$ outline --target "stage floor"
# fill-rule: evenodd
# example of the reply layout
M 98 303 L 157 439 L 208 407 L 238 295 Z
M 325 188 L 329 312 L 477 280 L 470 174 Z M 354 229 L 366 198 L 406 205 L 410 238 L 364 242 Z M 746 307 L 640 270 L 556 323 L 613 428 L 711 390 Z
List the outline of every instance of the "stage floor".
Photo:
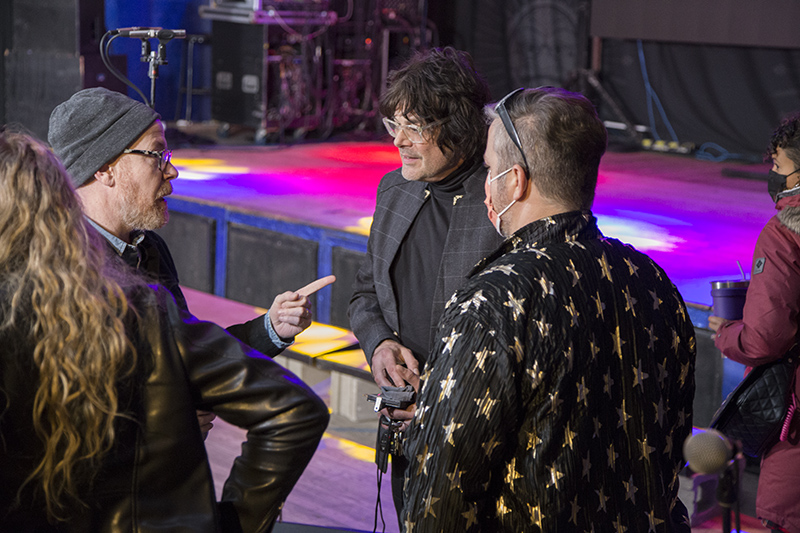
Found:
M 766 189 L 767 166 L 701 161 L 689 157 L 649 152 L 609 153 L 603 158 L 593 210 L 604 233 L 633 245 L 650 256 L 663 267 L 688 302 L 710 306 L 710 281 L 741 278 L 738 261 L 749 278 L 753 247 L 760 230 L 775 211 Z M 172 158 L 181 175 L 174 182 L 174 196 L 271 218 L 363 235 L 368 235 L 378 181 L 385 173 L 399 166 L 397 151 L 390 142 L 332 142 L 299 144 L 291 146 L 234 146 L 176 149 Z

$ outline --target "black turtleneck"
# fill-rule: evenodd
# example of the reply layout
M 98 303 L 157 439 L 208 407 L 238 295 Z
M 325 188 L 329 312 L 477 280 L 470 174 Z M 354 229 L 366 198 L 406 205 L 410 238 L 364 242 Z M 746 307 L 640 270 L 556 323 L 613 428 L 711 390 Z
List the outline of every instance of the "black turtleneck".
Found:
M 457 169 L 439 182 L 429 183 L 427 187 L 427 197 L 405 236 L 390 270 L 390 274 L 398 305 L 399 339 L 402 344 L 411 350 L 420 363 L 426 362 L 430 347 L 432 304 L 455 197 L 464 194 L 463 182 L 473 174 L 477 165 L 481 164 L 481 160 L 473 160 L 464 163 Z

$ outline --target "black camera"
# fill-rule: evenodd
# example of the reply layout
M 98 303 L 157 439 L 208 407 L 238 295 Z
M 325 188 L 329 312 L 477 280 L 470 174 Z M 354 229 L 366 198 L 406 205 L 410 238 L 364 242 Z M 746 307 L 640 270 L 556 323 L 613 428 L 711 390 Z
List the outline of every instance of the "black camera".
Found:
M 411 405 L 416 401 L 415 392 L 412 386 L 408 385 L 402 387 L 389 387 L 381 386 L 381 394 L 367 394 L 367 400 L 375 402 L 374 411 L 377 412 L 386 407 L 400 409 L 404 409 Z
M 400 428 L 403 422 L 400 420 L 393 420 L 383 415 L 380 416 L 376 446 L 376 451 L 375 462 L 381 472 L 386 473 L 388 464 L 388 459 L 390 454 L 397 456 L 402 454 Z

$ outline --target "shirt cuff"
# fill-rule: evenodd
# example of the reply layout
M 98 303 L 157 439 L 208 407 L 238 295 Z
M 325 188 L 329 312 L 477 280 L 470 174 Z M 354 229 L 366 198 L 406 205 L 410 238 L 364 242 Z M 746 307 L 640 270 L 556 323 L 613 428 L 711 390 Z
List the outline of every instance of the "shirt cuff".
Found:
M 291 345 L 294 341 L 294 338 L 288 341 L 284 341 L 275 331 L 269 317 L 269 311 L 264 316 L 265 324 L 265 328 L 269 335 L 271 341 L 280 349 L 284 349 Z

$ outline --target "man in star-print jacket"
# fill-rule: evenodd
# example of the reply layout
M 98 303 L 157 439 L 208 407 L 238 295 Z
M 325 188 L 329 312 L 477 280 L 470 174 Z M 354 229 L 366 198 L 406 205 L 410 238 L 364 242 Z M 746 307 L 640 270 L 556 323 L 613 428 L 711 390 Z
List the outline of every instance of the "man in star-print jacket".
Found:
M 695 339 L 682 297 L 660 267 L 630 246 L 602 235 L 591 212 L 599 162 L 606 146 L 606 131 L 588 100 L 578 94 L 551 88 L 515 91 L 487 112 L 492 120 L 485 159 L 489 174 L 485 187 L 489 218 L 508 239 L 476 268 L 466 285 L 447 303 L 433 348 L 404 450 L 409 460 L 403 521 L 405 532 L 463 531 L 504 532 L 645 532 L 690 531 L 687 510 L 678 497 L 681 445 L 691 431 L 694 388 Z M 408 381 L 415 382 L 412 373 L 401 370 Z

